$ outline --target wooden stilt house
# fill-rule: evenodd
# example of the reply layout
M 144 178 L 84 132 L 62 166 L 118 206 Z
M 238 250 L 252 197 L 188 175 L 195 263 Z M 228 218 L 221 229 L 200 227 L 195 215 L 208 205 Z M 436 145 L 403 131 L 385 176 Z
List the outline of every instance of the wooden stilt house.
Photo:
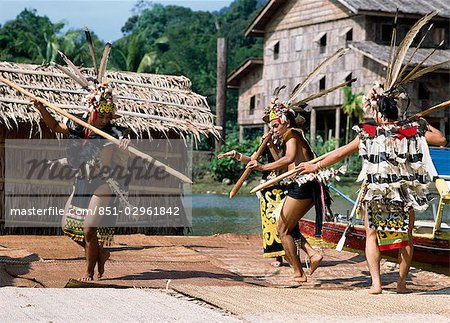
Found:
M 269 102 L 274 89 L 282 85 L 286 85 L 285 95 L 288 95 L 299 81 L 312 71 L 314 67 L 339 48 L 348 47 L 352 50 L 342 59 L 328 67 L 302 92 L 306 96 L 324 89 L 330 84 L 335 84 L 354 78 L 358 79 L 352 86 L 352 92 L 367 92 L 373 85 L 374 80 L 382 82 L 385 76 L 387 63 L 389 59 L 391 34 L 395 13 L 399 10 L 398 20 L 397 46 L 419 18 L 435 9 L 439 12 L 432 20 L 433 26 L 419 48 L 415 47 L 426 33 L 425 29 L 417 36 L 407 54 L 407 60 L 417 48 L 417 53 L 409 65 L 407 72 L 411 70 L 430 53 L 432 49 L 441 44 L 433 56 L 424 63 L 424 67 L 448 61 L 450 57 L 450 2 L 438 0 L 423 1 L 415 0 L 408 1 L 392 0 L 388 1 L 372 0 L 268 0 L 244 31 L 246 37 L 263 37 L 264 45 L 262 58 L 249 58 L 228 75 L 228 87 L 239 89 L 238 116 L 241 138 L 247 137 L 253 133 L 260 133 L 264 126 L 262 118 L 264 108 Z M 345 138 L 346 118 L 341 107 L 344 102 L 343 91 L 336 91 L 331 95 L 325 96 L 311 102 L 313 109 L 307 118 L 312 144 L 316 139 L 316 135 L 320 135 L 324 140 Z M 407 114 L 414 114 L 448 99 L 450 64 L 444 64 L 438 69 L 409 83 L 405 89 L 409 94 L 410 106 Z M 427 116 L 428 123 L 438 128 L 450 139 L 450 110 L 439 111 Z M 353 124 L 358 121 L 354 117 Z

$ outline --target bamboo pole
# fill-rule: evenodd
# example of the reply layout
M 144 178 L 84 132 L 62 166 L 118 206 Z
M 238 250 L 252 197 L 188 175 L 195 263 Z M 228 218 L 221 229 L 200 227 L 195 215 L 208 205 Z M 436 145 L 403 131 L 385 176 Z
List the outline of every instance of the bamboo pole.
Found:
M 241 187 L 243 183 L 247 178 L 251 172 L 252 170 L 248 168 L 247 167 L 241 176 L 232 189 L 229 194 L 230 199 L 234 197 L 237 193 Z M 259 158 L 262 154 L 267 145 L 271 139 L 272 130 L 270 130 L 265 138 L 259 147 L 256 152 L 251 158 L 251 160 L 258 160 Z
M 299 172 L 300 171 L 293 168 L 295 169 L 293 169 L 282 174 L 268 181 L 257 186 L 250 191 L 250 193 L 254 193 L 261 190 L 271 186 L 275 184 L 285 178 L 295 174 Z M 307 162 L 312 163 L 316 163 L 322 160 L 333 153 L 335 151 L 331 151 L 310 161 Z
M 64 116 L 97 134 L 110 141 L 117 145 L 121 144 L 119 140 L 95 127 L 75 117 L 69 113 L 42 98 L 36 96 L 24 89 L 18 85 L 0 76 L 0 81 L 9 86 L 15 89 L 24 95 L 34 100 L 38 101 L 47 106 L 54 111 Z M 128 146 L 127 150 L 133 154 L 145 160 L 150 163 L 152 163 L 157 167 L 163 167 L 165 171 L 174 176 L 187 183 L 193 183 L 188 177 L 181 173 L 160 162 L 147 154 L 141 152 L 135 148 Z

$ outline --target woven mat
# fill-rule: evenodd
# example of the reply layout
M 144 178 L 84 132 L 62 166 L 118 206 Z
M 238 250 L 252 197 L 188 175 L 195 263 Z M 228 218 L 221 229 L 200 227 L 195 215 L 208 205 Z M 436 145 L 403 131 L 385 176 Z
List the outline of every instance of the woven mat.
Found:
M 176 285 L 172 287 L 176 291 L 204 301 L 237 315 L 259 315 L 265 313 L 292 313 L 298 315 L 306 314 L 311 315 L 325 315 L 336 316 L 365 315 L 369 316 L 410 313 L 423 314 L 438 314 L 450 317 L 450 309 L 448 305 L 450 301 L 449 293 L 450 289 L 442 290 L 438 292 L 417 293 L 405 295 L 398 295 L 394 293 L 385 292 L 381 295 L 369 295 L 366 290 L 345 291 L 339 290 L 323 290 L 287 289 L 241 286 L 230 286 L 226 287 L 210 286 Z
M 146 262 L 138 261 L 128 262 L 122 261 L 118 262 L 114 261 L 109 261 L 106 265 L 105 277 L 101 280 L 93 282 L 96 284 L 131 287 L 152 288 L 166 288 L 168 284 L 178 283 L 181 284 L 227 286 L 238 285 L 242 286 L 248 283 L 259 283 L 250 279 L 241 277 L 228 271 L 213 265 L 208 262 L 199 262 L 195 263 L 189 262 Z M 66 287 L 70 279 L 76 280 L 84 276 L 85 262 L 81 260 L 77 261 L 35 262 L 28 266 L 17 264 L 6 264 L 6 270 L 10 275 L 38 281 L 45 287 L 61 288 Z M 91 287 L 82 284 L 78 287 Z M 70 283 L 68 287 L 73 287 Z
M 28 251 L 24 249 L 8 248 L 0 248 L 0 263 L 29 263 L 35 261 L 39 261 L 40 257 L 36 254 Z

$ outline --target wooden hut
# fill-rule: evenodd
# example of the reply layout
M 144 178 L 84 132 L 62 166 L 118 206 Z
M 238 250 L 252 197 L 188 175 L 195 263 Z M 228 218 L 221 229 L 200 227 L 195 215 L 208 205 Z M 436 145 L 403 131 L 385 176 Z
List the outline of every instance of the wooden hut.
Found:
M 214 117 L 210 110 L 205 97 L 192 92 L 190 80 L 182 76 L 172 76 L 125 72 L 108 72 L 106 76 L 114 90 L 120 118 L 113 121 L 119 125 L 131 129 L 132 137 L 142 139 L 140 143 L 155 139 L 182 139 L 185 145 L 192 148 L 192 142 L 199 139 L 201 135 L 219 137 L 217 129 L 214 125 Z M 29 99 L 23 96 L 15 90 L 0 82 L 0 234 L 23 233 L 52 234 L 59 233 L 59 223 L 50 223 L 39 228 L 5 227 L 5 178 L 20 191 L 21 185 L 38 185 L 32 189 L 41 192 L 46 191 L 52 195 L 57 187 L 59 197 L 58 202 L 63 206 L 72 189 L 72 182 L 57 181 L 42 183 L 29 183 L 20 178 L 20 170 L 14 170 L 5 175 L 5 143 L 10 139 L 29 139 L 28 154 L 37 149 L 35 140 L 56 138 L 55 134 L 49 131 L 42 121 L 39 113 L 32 106 Z M 87 92 L 69 78 L 54 67 L 0 62 L 0 72 L 3 77 L 23 87 L 35 95 L 44 99 L 71 113 L 82 113 L 85 108 L 83 100 Z M 156 186 L 149 182 L 142 181 L 130 188 L 130 197 L 135 197 L 134 202 L 139 203 L 139 196 L 152 195 L 167 198 L 176 198 L 182 208 L 181 198 L 184 186 L 177 178 L 169 177 L 162 187 L 160 181 Z M 187 225 L 185 212 L 179 212 L 177 217 L 165 220 L 173 225 L 165 226 L 160 223 L 150 226 L 129 228 L 125 226 L 119 230 L 123 233 L 138 232 L 156 234 L 182 234 Z M 190 159 L 165 147 L 162 151 L 154 151 L 149 154 L 160 161 L 184 173 L 188 173 L 192 165 L 185 161 Z M 81 70 L 85 76 L 94 76 L 94 70 L 87 68 Z M 55 156 L 61 156 L 61 149 L 56 149 Z M 64 121 L 61 116 L 53 114 L 58 121 Z M 191 149 L 185 153 L 191 155 Z M 118 222 L 127 220 L 119 218 Z

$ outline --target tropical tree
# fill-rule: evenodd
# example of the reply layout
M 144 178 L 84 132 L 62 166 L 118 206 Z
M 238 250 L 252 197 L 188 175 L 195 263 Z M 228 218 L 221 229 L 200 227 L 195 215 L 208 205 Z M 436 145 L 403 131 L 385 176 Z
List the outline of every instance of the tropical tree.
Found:
M 347 115 L 345 143 L 347 144 L 349 141 L 350 128 L 353 117 L 357 117 L 360 122 L 362 119 L 364 114 L 362 100 L 363 96 L 363 92 L 353 93 L 351 87 L 347 86 L 343 87 L 344 98 L 344 102 L 342 106 L 343 112 Z
M 64 23 L 60 22 L 52 23 L 47 16 L 38 16 L 36 10 L 32 10 L 24 9 L 16 18 L 5 23 L 0 29 L 0 60 L 27 63 L 44 64 L 56 61 L 62 64 L 62 60 L 58 54 L 58 50 L 63 52 L 77 65 L 92 66 L 92 61 L 87 44 L 85 40 L 85 35 L 83 29 L 69 30 L 63 34 Z M 93 42 L 97 52 L 97 56 L 100 57 L 103 44 L 94 33 L 91 33 Z
M 25 9 L 13 20 L 6 22 L 0 29 L 0 60 L 41 64 L 49 62 L 56 57 L 58 40 L 57 35 L 61 31 L 65 24 L 60 22 L 53 24 L 48 17 L 37 16 L 36 10 L 31 10 Z
M 93 63 L 88 44 L 87 44 L 84 30 L 80 29 L 70 29 L 65 34 L 58 38 L 58 49 L 66 55 L 75 65 L 88 67 L 92 67 Z M 98 63 L 102 54 L 104 44 L 98 37 L 95 33 L 91 31 L 91 37 L 93 44 Z M 62 59 L 58 56 L 55 61 L 62 63 Z

